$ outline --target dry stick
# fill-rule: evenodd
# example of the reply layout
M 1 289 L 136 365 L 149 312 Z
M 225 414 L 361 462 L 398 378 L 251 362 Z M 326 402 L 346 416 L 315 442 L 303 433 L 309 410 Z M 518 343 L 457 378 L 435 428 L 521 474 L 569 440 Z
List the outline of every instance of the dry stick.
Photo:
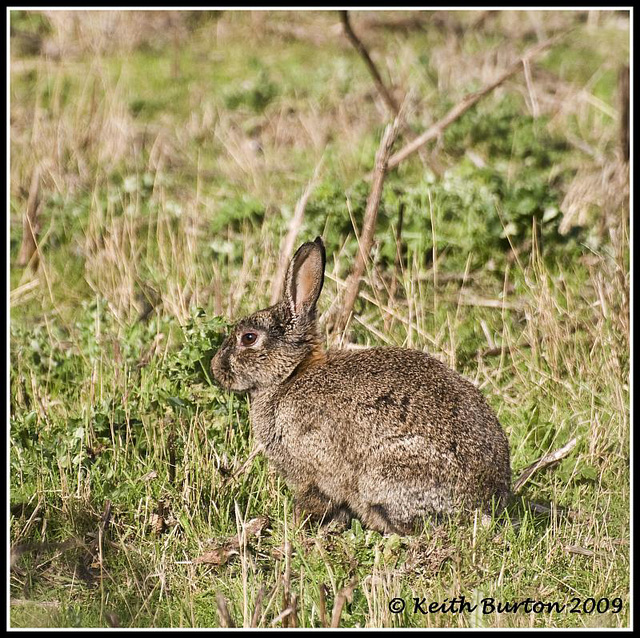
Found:
M 577 439 L 573 438 L 563 447 L 555 451 L 545 455 L 529 466 L 522 471 L 519 477 L 514 484 L 513 493 L 517 494 L 522 488 L 533 474 L 558 462 L 567 456 L 577 444 Z
M 256 597 L 254 610 L 251 621 L 250 627 L 254 628 L 258 627 L 258 623 L 260 616 L 262 604 L 263 599 L 266 592 L 266 587 L 262 584 Z
M 93 553 L 97 553 L 98 555 L 101 568 L 103 563 L 103 541 L 108 528 L 111 516 L 111 501 L 106 499 L 98 530 L 98 534 L 92 544 L 94 546 L 89 550 Z
M 296 594 L 293 594 L 291 598 L 291 607 L 292 611 L 288 618 L 288 626 L 292 628 L 298 628 L 297 608 L 298 610 L 298 599 Z
M 278 267 L 273 286 L 271 300 L 271 304 L 275 304 L 280 298 L 282 291 L 286 269 L 292 254 L 295 242 L 302 223 L 307 202 L 317 183 L 320 169 L 324 156 L 322 156 L 315 169 L 312 177 L 298 201 L 284 241 L 280 256 Z
M 402 266 L 402 232 L 405 203 L 401 202 L 398 213 L 398 221 L 396 229 L 396 254 L 394 260 L 393 278 L 391 282 L 389 298 L 389 305 L 393 306 L 394 301 L 397 288 L 398 280 L 401 276 Z
M 260 619 L 258 622 L 258 626 L 264 626 L 266 619 L 268 613 L 273 603 L 277 596 L 278 590 L 279 581 L 279 577 L 267 595 L 268 601 L 261 614 Z
M 176 462 L 175 443 L 176 439 L 175 422 L 173 419 L 171 422 L 171 427 L 168 438 L 169 457 L 168 474 L 169 481 L 172 486 L 175 482 L 176 466 Z
M 355 34 L 351 26 L 348 11 L 340 11 L 341 18 L 346 36 L 363 59 L 373 79 L 374 83 L 386 106 L 392 116 L 397 118 L 402 108 L 395 100 L 384 83 L 381 76 L 362 41 Z M 408 140 L 414 140 L 416 135 L 407 122 L 403 120 L 400 125 L 403 132 Z M 436 175 L 440 176 L 441 170 L 432 161 L 421 155 L 423 160 Z
M 20 599 L 10 598 L 10 605 L 12 606 L 25 605 L 42 607 L 49 608 L 56 608 L 60 606 L 62 602 L 56 601 L 37 601 L 29 599 Z
M 234 471 L 230 478 L 235 479 L 242 475 L 248 470 L 256 456 L 264 450 L 264 446 L 261 444 L 257 444 L 240 468 Z
M 629 65 L 623 65 L 620 70 L 618 79 L 620 107 L 620 145 L 624 162 L 629 163 L 630 144 L 629 139 L 629 112 L 630 106 Z
M 399 112 L 399 106 L 385 85 L 365 46 L 356 35 L 351 26 L 348 11 L 340 11 L 340 16 L 346 36 L 362 58 L 372 76 L 377 89 L 384 101 L 387 107 L 394 116 L 397 116 Z
M 412 30 L 424 30 L 428 24 L 428 20 L 424 19 L 421 14 L 405 18 L 401 17 L 390 20 L 375 18 L 369 19 L 365 18 L 364 22 L 367 28 L 376 29 L 395 31 L 399 31 L 407 33 Z
M 319 617 L 321 626 L 324 628 L 328 627 L 327 623 L 326 610 L 326 598 L 327 588 L 326 584 L 322 583 L 318 586 L 319 597 L 319 601 L 318 605 L 319 609 Z
M 387 171 L 387 165 L 392 146 L 397 136 L 402 114 L 394 119 L 393 125 L 387 125 L 376 155 L 373 181 L 367 202 L 362 229 L 359 242 L 359 249 L 353 269 L 346 283 L 346 290 L 343 305 L 334 328 L 337 334 L 346 328 L 357 297 L 361 279 L 364 273 L 367 261 L 373 241 L 379 205 L 381 198 L 384 181 Z
M 467 95 L 442 118 L 434 124 L 422 134 L 409 143 L 390 158 L 388 164 L 388 170 L 395 168 L 407 157 L 418 150 L 428 142 L 439 137 L 446 128 L 460 117 L 481 99 L 523 68 L 525 63 L 566 35 L 567 32 L 553 37 L 527 51 L 518 61 L 512 64 L 501 76 L 478 91 Z
M 51 542 L 33 543 L 29 542 L 15 545 L 10 548 L 10 568 L 14 569 L 22 555 L 28 552 L 35 551 L 39 553 L 46 551 L 53 550 L 63 552 L 81 547 L 85 547 L 83 541 L 79 538 L 74 537 L 62 542 Z
M 331 628 L 335 628 L 339 627 L 340 620 L 343 608 L 346 600 L 351 598 L 356 583 L 353 580 L 349 585 L 340 590 L 335 600 L 332 615 L 331 624 Z
M 22 242 L 16 264 L 22 267 L 29 265 L 33 271 L 37 270 L 39 260 L 37 252 L 37 235 L 40 229 L 39 219 L 40 203 L 40 170 L 37 165 L 33 171 L 30 186 L 26 210 L 23 218 L 23 233 Z
M 288 618 L 294 611 L 293 607 L 289 607 L 285 609 L 277 616 L 271 621 L 271 626 L 274 626 Z M 289 626 L 283 622 L 281 627 L 285 628 Z
M 287 540 L 284 545 L 285 563 L 285 569 L 283 583 L 283 608 L 286 610 L 291 608 L 290 582 L 291 576 L 291 566 L 292 550 L 291 543 Z M 283 622 L 282 627 L 289 627 L 289 613 L 282 618 Z
M 220 621 L 221 627 L 231 628 L 235 628 L 235 624 L 232 619 L 228 610 L 227 602 L 223 595 L 219 591 L 216 595 L 216 599 Z

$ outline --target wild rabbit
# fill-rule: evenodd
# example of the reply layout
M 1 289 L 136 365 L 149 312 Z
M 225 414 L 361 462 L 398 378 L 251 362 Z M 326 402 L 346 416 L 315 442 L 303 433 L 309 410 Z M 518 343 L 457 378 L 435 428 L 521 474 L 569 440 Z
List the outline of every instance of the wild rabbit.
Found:
M 295 491 L 296 509 L 324 522 L 334 518 L 346 522 L 355 515 L 365 526 L 386 533 L 411 533 L 415 522 L 423 517 L 481 508 L 485 512 L 504 505 L 509 495 L 511 475 L 508 440 L 495 415 L 475 386 L 433 357 L 420 351 L 382 346 L 363 350 L 323 350 L 316 325 L 316 305 L 323 286 L 326 256 L 320 237 L 299 247 L 288 268 L 282 300 L 237 322 L 210 363 L 214 378 L 226 389 L 251 394 L 250 416 L 256 440 L 263 445 L 268 458 Z

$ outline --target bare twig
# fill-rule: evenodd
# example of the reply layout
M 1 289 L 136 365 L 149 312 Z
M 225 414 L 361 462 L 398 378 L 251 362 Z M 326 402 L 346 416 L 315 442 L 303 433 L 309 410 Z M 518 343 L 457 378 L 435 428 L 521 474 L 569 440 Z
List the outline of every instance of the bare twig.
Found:
M 348 585 L 340 590 L 335 600 L 332 615 L 331 624 L 331 628 L 335 628 L 339 627 L 342 612 L 345 602 L 351 599 L 355 585 L 355 581 L 353 581 Z
M 563 447 L 542 457 L 522 471 L 519 477 L 514 484 L 513 493 L 517 494 L 531 477 L 537 472 L 558 462 L 567 456 L 577 444 L 577 438 L 573 438 Z
M 258 627 L 262 604 L 263 599 L 266 592 L 266 589 L 264 585 L 261 585 L 256 598 L 253 615 L 252 616 L 250 627 L 254 628 Z
M 288 619 L 288 626 L 292 628 L 298 628 L 298 619 L 297 615 L 298 603 L 298 599 L 296 594 L 291 595 L 291 607 L 292 611 Z
M 530 49 L 519 59 L 510 66 L 504 73 L 481 89 L 466 96 L 443 117 L 423 133 L 410 142 L 390 158 L 388 164 L 388 170 L 391 170 L 399 165 L 404 159 L 418 150 L 430 141 L 439 137 L 444 130 L 484 97 L 522 69 L 524 64 L 540 53 L 554 44 L 569 32 L 564 32 L 545 41 Z
M 40 228 L 39 216 L 40 208 L 40 170 L 37 165 L 33 171 L 30 186 L 26 210 L 23 218 L 23 233 L 22 242 L 16 264 L 22 267 L 29 265 L 33 271 L 37 270 L 39 260 L 37 244 L 37 238 Z
M 347 281 L 342 309 L 338 305 L 338 319 L 334 327 L 335 332 L 339 333 L 346 328 L 357 297 L 361 279 L 364 273 L 366 265 L 373 242 L 378 211 L 387 169 L 388 161 L 392 146 L 398 134 L 402 113 L 395 119 L 392 125 L 387 125 L 376 155 L 373 181 L 367 202 L 361 234 L 359 240 L 359 249 L 353 269 Z
M 589 557 L 595 556 L 595 552 L 586 548 L 580 546 L 568 545 L 563 545 L 563 549 L 569 553 L 581 555 Z
M 396 16 L 391 12 L 380 12 L 375 16 L 370 18 L 364 17 L 361 22 L 368 29 L 374 29 L 407 33 L 413 30 L 423 31 L 429 24 L 429 19 L 425 16 L 426 12 L 421 12 L 406 17 L 402 16 Z M 377 15 L 384 15 L 382 19 Z
M 322 156 L 315 169 L 312 177 L 298 201 L 283 244 L 280 256 L 278 267 L 273 284 L 271 300 L 271 304 L 275 304 L 280 298 L 284 283 L 284 279 L 289 260 L 291 257 L 298 233 L 302 224 L 307 203 L 317 183 L 320 170 L 324 156 Z
M 82 539 L 73 537 L 63 542 L 24 543 L 12 546 L 10 550 L 10 568 L 15 569 L 20 558 L 27 552 L 35 551 L 40 552 L 53 550 L 61 552 L 65 552 L 69 550 L 84 546 Z
M 18 606 L 25 605 L 42 607 L 47 608 L 57 608 L 62 604 L 58 601 L 38 601 L 27 599 L 20 599 L 10 598 L 10 606 Z
M 171 419 L 171 427 L 168 438 L 169 459 L 168 470 L 168 476 L 170 484 L 173 485 L 175 484 L 176 467 L 176 457 L 175 446 L 176 438 L 175 425 L 175 421 Z
M 525 306 L 525 301 L 521 299 L 516 299 L 510 302 L 503 299 L 495 299 L 485 298 L 475 295 L 472 293 L 465 292 L 458 295 L 458 303 L 461 305 L 483 307 L 504 309 L 517 311 L 522 310 Z
M 93 547 L 90 548 L 91 553 L 98 555 L 100 565 L 102 565 L 103 559 L 103 546 L 104 538 L 108 528 L 111 516 L 111 504 L 110 500 L 106 500 L 98 529 L 98 533 L 93 543 Z
M 389 300 L 389 305 L 393 306 L 397 289 L 398 281 L 402 275 L 402 236 L 403 220 L 405 207 L 405 203 L 401 202 L 398 213 L 398 220 L 396 230 L 396 252 L 394 260 L 393 276 L 390 287 Z
M 403 107 L 394 99 L 391 93 L 384 83 L 379 73 L 366 48 L 362 42 L 356 35 L 353 30 L 350 21 L 348 11 L 340 11 L 341 18 L 346 36 L 363 59 L 371 75 L 377 90 L 384 102 L 387 109 L 392 116 L 397 117 Z M 416 139 L 416 134 L 409 125 L 403 118 L 400 123 L 400 128 L 407 139 L 412 140 Z M 421 153 L 421 158 L 430 169 L 437 175 L 441 175 L 441 169 L 438 164 Z M 408 101 L 406 95 L 404 101 Z
M 216 599 L 218 610 L 219 615 L 220 623 L 222 627 L 231 628 L 235 628 L 235 624 L 232 619 L 228 610 L 227 602 L 223 595 L 219 591 L 216 595 Z
M 248 470 L 256 456 L 264 450 L 264 446 L 261 444 L 257 444 L 240 468 L 234 471 L 230 478 L 235 479 L 242 475 Z
M 285 609 L 277 616 L 271 621 L 271 625 L 274 626 L 278 624 L 279 622 L 283 621 L 289 617 L 295 611 L 293 607 L 290 606 Z M 282 628 L 289 627 L 284 621 L 282 624 Z
M 285 610 L 289 609 L 293 611 L 291 603 L 290 581 L 291 579 L 291 568 L 292 548 L 291 543 L 287 540 L 284 545 L 285 563 L 285 570 L 283 580 L 283 607 Z M 287 627 L 291 626 L 290 624 L 289 613 L 282 618 L 283 622 L 282 626 Z
M 326 584 L 322 583 L 318 586 L 319 598 L 318 607 L 320 623 L 323 628 L 328 627 L 326 613 L 326 596 L 327 588 Z
M 629 66 L 625 65 L 619 70 L 619 77 L 618 81 L 619 85 L 620 117 L 620 145 L 624 161 L 628 163 L 630 150 L 629 135 L 629 109 L 630 107 Z
M 378 70 L 364 45 L 354 32 L 351 26 L 348 11 L 340 11 L 340 16 L 343 26 L 345 34 L 353 46 L 362 58 L 370 73 L 374 81 L 375 86 L 390 112 L 394 116 L 398 115 L 400 108 L 388 89 L 385 85 Z

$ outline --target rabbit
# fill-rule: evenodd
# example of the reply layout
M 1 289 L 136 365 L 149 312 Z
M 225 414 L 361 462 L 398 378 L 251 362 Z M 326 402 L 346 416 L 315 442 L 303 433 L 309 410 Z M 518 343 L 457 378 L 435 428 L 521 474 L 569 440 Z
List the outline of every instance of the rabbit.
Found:
M 391 347 L 375 347 L 359 350 L 324 349 L 317 330 L 316 307 L 323 286 L 326 255 L 321 237 L 301 245 L 289 264 L 281 301 L 236 323 L 210 362 L 213 378 L 227 390 L 250 394 L 250 419 L 256 441 L 261 444 L 270 463 L 282 474 L 294 492 L 295 511 L 320 522 L 335 520 L 345 525 L 355 516 L 368 528 L 384 533 L 411 534 L 421 520 L 480 509 L 485 513 L 505 507 L 509 497 L 511 476 L 509 442 L 496 416 L 476 387 L 437 359 L 421 351 Z

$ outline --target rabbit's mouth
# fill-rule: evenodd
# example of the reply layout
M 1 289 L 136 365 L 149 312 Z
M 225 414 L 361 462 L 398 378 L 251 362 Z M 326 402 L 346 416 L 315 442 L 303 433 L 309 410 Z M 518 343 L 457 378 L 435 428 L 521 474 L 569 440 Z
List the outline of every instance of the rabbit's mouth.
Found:
M 221 388 L 225 390 L 231 390 L 231 383 L 230 379 L 226 378 L 226 376 L 219 373 L 217 375 L 214 371 L 213 376 L 213 382 Z
M 225 390 L 231 391 L 235 390 L 233 381 L 234 381 L 230 371 L 222 370 L 216 363 L 215 359 L 213 359 L 211 365 L 211 370 L 213 379 L 218 386 Z
M 246 392 L 251 390 L 251 388 L 239 383 L 237 379 L 233 379 L 230 375 L 226 375 L 216 378 L 215 376 L 214 379 L 219 386 L 223 389 L 227 391 L 236 392 Z
M 246 391 L 248 389 L 237 376 L 233 374 L 233 370 L 229 369 L 229 364 L 228 360 L 221 362 L 217 354 L 211 361 L 211 365 L 210 367 L 213 379 L 219 387 L 227 391 L 238 392 Z

